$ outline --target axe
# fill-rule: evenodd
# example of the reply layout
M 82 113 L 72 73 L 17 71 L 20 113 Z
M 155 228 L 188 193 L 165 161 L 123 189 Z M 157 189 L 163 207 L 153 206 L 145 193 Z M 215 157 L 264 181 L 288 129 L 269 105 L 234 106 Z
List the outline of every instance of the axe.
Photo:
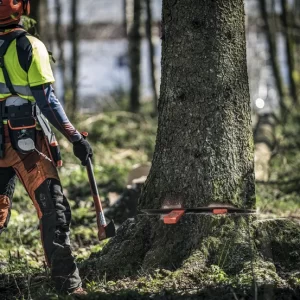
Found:
M 88 158 L 87 166 L 86 167 L 90 185 L 96 211 L 98 230 L 98 237 L 100 241 L 105 239 L 108 238 L 115 236 L 115 226 L 113 222 L 108 220 L 108 222 L 106 222 L 105 216 L 102 207 L 97 185 L 95 180 L 92 163 L 90 158 Z

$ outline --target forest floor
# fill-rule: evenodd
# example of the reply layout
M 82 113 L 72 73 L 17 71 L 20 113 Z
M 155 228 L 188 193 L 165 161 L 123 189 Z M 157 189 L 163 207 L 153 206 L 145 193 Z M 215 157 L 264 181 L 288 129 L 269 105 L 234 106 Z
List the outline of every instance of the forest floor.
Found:
M 138 115 L 122 112 L 109 112 L 79 120 L 78 127 L 89 132 L 89 139 L 94 149 L 94 169 L 100 193 L 104 201 L 104 206 L 108 206 L 109 195 L 121 195 L 125 188 L 128 173 L 134 165 L 150 162 L 154 149 L 156 129 L 157 123 L 150 117 Z M 45 265 L 38 227 L 38 221 L 32 205 L 23 188 L 18 184 L 14 197 L 12 214 L 8 230 L 0 236 L 0 299 L 72 299 L 71 296 L 61 297 L 56 294 L 50 281 L 49 272 Z M 172 274 L 167 270 L 158 269 L 152 274 L 142 273 L 134 277 L 125 277 L 120 280 L 112 280 L 105 276 L 96 278 L 83 277 L 84 285 L 89 294 L 84 299 L 254 299 L 254 288 L 245 291 L 236 278 L 230 278 L 216 265 L 211 265 L 210 274 L 206 279 L 205 286 L 182 275 Z M 286 218 L 300 224 L 300 188 L 298 171 L 300 167 L 300 139 L 297 134 L 300 125 L 293 125 L 277 129 L 278 145 L 273 154 L 271 161 L 271 172 L 269 182 L 257 184 L 257 205 L 258 219 Z M 64 164 L 60 171 L 63 186 L 72 208 L 72 231 L 71 236 L 72 244 L 79 266 L 83 265 L 91 254 L 100 252 L 108 241 L 99 242 L 97 238 L 97 225 L 87 177 L 85 170 L 72 155 L 72 148 L 63 138 L 61 142 Z M 265 295 L 268 288 L 267 294 L 275 296 L 269 299 L 297 299 L 300 286 L 300 272 L 295 272 L 292 282 L 280 289 L 273 285 L 258 287 L 258 295 Z M 261 296 L 257 299 L 267 299 Z

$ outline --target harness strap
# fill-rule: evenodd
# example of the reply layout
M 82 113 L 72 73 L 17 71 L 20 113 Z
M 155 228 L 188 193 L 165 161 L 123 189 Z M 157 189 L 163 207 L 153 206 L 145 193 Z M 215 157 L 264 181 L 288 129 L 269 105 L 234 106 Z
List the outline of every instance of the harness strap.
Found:
M 5 108 L 5 101 L 0 101 L 0 159 L 4 157 L 4 146 L 5 148 L 4 141 L 4 130 L 3 119 L 2 115 L 3 111 Z
M 4 57 L 11 43 L 12 42 L 16 39 L 18 39 L 28 33 L 24 30 L 20 29 L 21 30 L 16 30 L 4 35 L 0 35 L 0 68 L 2 69 L 6 85 L 12 95 L 17 95 L 17 94 L 10 79 L 9 75 L 5 66 Z
M 9 33 L 0 35 L 0 68 L 2 69 L 5 82 L 6 85 L 12 95 L 17 95 L 17 94 L 10 79 L 8 72 L 5 66 L 4 57 L 10 45 L 14 40 L 19 38 L 27 34 L 26 30 L 20 29 L 13 31 Z M 0 101 L 0 159 L 4 157 L 4 152 L 5 148 L 4 141 L 4 131 L 3 118 L 7 117 L 8 114 L 14 114 L 17 112 L 7 112 L 7 108 L 5 106 L 5 102 L 7 101 L 3 100 L 5 101 Z

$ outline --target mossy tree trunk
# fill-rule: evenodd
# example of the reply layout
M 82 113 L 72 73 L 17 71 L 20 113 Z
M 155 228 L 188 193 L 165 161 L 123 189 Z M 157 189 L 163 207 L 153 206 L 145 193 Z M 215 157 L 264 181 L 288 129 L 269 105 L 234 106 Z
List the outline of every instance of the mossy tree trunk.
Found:
M 163 10 L 162 74 L 161 93 L 159 104 L 159 119 L 155 153 L 152 167 L 140 203 L 140 208 L 147 209 L 168 206 L 191 208 L 206 206 L 213 202 L 233 205 L 239 207 L 250 208 L 254 206 L 254 192 L 253 141 L 250 114 L 250 101 L 246 62 L 246 47 L 244 25 L 244 9 L 242 0 L 229 0 L 225 2 L 219 1 L 164 1 Z
M 191 0 L 185 1 L 163 0 L 163 34 L 161 95 L 158 107 L 159 119 L 156 146 L 152 167 L 140 199 L 139 209 L 160 209 L 167 206 L 193 208 L 215 204 L 251 208 L 255 206 L 253 139 L 250 118 L 250 109 L 246 61 L 243 0 Z M 274 299 L 273 286 L 281 295 L 284 289 L 294 293 L 286 278 L 290 278 L 293 285 L 300 277 L 300 273 L 292 280 L 291 274 L 300 268 L 300 233 L 296 224 L 284 221 L 256 221 L 256 216 L 242 215 L 215 215 L 187 213 L 176 224 L 168 225 L 163 223 L 159 214 L 139 214 L 134 220 L 130 219 L 123 223 L 118 230 L 115 238 L 111 239 L 101 252 L 94 254 L 81 267 L 81 273 L 88 278 L 98 278 L 121 279 L 116 289 L 123 293 L 128 280 L 121 280 L 126 276 L 132 276 L 129 289 L 138 291 L 140 296 L 135 299 L 148 299 L 147 291 L 157 299 L 200 299 L 205 293 L 208 299 L 243 299 L 256 299 L 257 291 L 269 286 L 271 291 L 264 299 Z M 220 296 L 216 296 L 216 287 L 222 290 Z

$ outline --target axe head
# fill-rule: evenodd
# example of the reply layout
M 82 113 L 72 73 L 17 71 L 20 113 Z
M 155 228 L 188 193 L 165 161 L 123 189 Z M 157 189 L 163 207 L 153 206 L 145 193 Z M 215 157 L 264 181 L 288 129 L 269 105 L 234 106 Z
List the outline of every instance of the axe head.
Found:
M 113 221 L 111 221 L 105 226 L 100 226 L 98 229 L 98 238 L 100 241 L 105 239 L 108 238 L 114 237 L 116 233 L 115 225 Z

